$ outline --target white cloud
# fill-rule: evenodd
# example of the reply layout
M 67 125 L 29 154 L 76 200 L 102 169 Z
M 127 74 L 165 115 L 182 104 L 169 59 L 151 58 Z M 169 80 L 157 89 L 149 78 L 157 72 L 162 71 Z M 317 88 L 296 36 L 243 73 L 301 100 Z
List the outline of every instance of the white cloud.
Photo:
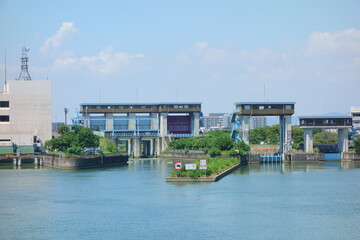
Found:
M 333 33 L 325 32 L 316 32 L 312 34 L 309 38 L 307 49 L 307 53 L 310 55 L 322 54 L 331 53 L 346 53 L 353 52 L 360 53 L 360 30 L 354 29 L 348 29 L 343 31 Z
M 59 48 L 65 38 L 70 36 L 75 33 L 79 30 L 75 27 L 73 22 L 63 22 L 62 25 L 55 35 L 52 36 L 47 39 L 46 40 L 40 49 L 41 52 L 43 53 L 47 53 L 52 50 L 55 49 Z
M 82 72 L 87 71 L 98 74 L 103 74 L 107 75 L 121 72 L 126 67 L 130 68 L 138 60 L 144 58 L 144 55 L 142 54 L 131 55 L 123 52 L 117 52 L 111 47 L 109 47 L 103 51 L 100 51 L 97 55 L 93 56 L 85 56 L 77 58 L 59 58 L 55 60 L 53 66 L 53 70 L 58 72 L 61 71 L 71 71 L 76 70 Z

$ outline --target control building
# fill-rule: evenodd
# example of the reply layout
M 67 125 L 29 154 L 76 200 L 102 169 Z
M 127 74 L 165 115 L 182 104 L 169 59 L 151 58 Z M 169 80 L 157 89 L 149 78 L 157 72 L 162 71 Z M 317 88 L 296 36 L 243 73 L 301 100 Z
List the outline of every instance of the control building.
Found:
M 295 102 L 240 102 L 235 104 L 236 109 L 231 118 L 231 120 L 234 124 L 234 127 L 231 136 L 238 141 L 242 140 L 249 145 L 249 138 L 250 118 L 260 116 L 279 116 L 280 134 L 279 145 L 281 154 L 288 152 L 291 150 L 292 135 L 291 130 L 291 117 L 294 113 Z
M 350 116 L 352 116 L 353 128 L 354 133 L 355 135 L 359 135 L 360 133 L 360 107 L 351 107 L 350 110 Z
M 313 153 L 313 129 L 337 129 L 338 135 L 338 148 L 340 152 L 347 152 L 349 147 L 348 134 L 349 130 L 352 126 L 352 117 L 346 116 L 303 116 L 299 118 L 300 124 L 300 128 L 304 129 L 304 151 L 308 153 Z
M 201 110 L 201 103 L 195 102 L 190 103 L 114 103 L 107 104 L 93 103 L 81 104 L 80 109 L 81 116 L 73 119 L 74 124 L 80 124 L 85 127 L 104 132 L 108 136 L 115 137 L 121 140 L 127 140 L 127 150 L 129 155 L 135 157 L 156 155 L 167 148 L 170 141 L 177 138 L 199 136 L 199 118 Z

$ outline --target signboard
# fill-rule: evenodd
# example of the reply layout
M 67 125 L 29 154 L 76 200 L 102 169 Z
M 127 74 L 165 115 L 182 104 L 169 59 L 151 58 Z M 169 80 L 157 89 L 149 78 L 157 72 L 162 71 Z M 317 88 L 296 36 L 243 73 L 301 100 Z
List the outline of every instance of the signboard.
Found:
M 174 165 L 175 170 L 182 170 L 182 162 L 175 162 Z
M 208 169 L 207 168 L 208 159 L 200 159 L 199 162 L 199 169 L 204 170 Z
M 185 169 L 188 170 L 196 170 L 196 164 L 185 164 Z

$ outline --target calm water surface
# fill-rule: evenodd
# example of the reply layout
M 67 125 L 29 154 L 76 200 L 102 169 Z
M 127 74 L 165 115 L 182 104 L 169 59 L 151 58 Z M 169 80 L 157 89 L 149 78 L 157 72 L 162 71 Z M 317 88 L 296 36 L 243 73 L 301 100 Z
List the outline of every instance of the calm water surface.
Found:
M 130 166 L 90 170 L 64 171 L 43 168 L 34 170 L 33 165 L 23 165 L 21 169 L 13 169 L 12 165 L 0 165 L 0 239 L 303 239 L 360 239 L 360 166 L 349 163 L 331 162 L 320 164 L 306 164 L 286 165 L 268 164 L 244 166 L 216 183 L 202 183 L 182 184 L 166 183 L 165 179 L 169 174 L 173 165 L 171 160 L 150 160 L 134 160 Z

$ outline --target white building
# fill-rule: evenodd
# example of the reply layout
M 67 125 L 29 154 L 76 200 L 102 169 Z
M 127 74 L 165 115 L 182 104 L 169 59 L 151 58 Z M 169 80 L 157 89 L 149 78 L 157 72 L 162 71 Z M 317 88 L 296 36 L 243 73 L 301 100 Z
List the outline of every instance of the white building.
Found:
M 253 129 L 266 126 L 266 117 L 260 116 L 252 116 L 250 120 L 250 129 Z
M 203 121 L 205 131 L 218 130 L 227 129 L 231 129 L 230 116 L 232 114 L 224 113 L 210 113 L 209 116 L 207 116 L 201 117 L 201 121 Z
M 10 80 L 3 86 L 3 90 L 0 94 L 0 146 L 9 145 L 13 143 L 21 146 L 37 144 L 42 147 L 46 140 L 50 140 L 52 136 L 52 126 L 51 117 L 52 113 L 51 104 L 51 81 L 47 80 Z
M 352 117 L 353 127 L 357 130 L 357 134 L 359 134 L 360 132 L 360 107 L 351 107 L 349 112 Z

